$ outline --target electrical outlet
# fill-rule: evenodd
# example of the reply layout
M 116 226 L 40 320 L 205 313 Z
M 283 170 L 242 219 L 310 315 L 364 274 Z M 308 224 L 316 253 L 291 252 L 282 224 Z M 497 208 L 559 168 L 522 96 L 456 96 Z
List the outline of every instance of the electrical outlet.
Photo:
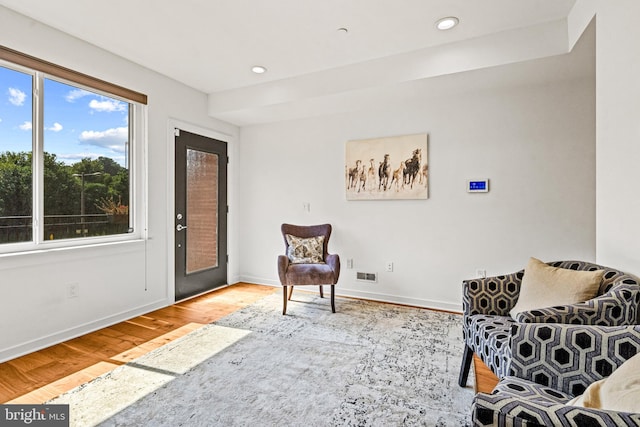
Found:
M 393 262 L 387 262 L 386 265 L 386 271 L 389 272 L 393 272 Z
M 486 278 L 486 270 L 484 269 L 476 269 L 476 277 L 479 278 Z
M 353 259 L 350 258 L 346 260 L 347 262 L 347 267 L 348 269 L 352 269 L 353 267 Z
M 67 294 L 68 298 L 77 298 L 79 295 L 79 284 L 77 283 L 72 283 L 67 285 Z
M 309 202 L 305 202 L 304 204 L 303 202 L 303 210 L 308 213 L 310 213 L 310 204 Z

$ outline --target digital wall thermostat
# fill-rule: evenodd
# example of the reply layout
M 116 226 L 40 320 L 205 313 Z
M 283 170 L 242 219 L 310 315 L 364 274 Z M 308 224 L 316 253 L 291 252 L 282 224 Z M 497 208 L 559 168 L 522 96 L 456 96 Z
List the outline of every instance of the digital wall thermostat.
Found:
M 489 190 L 489 181 L 488 179 L 485 179 L 481 180 L 471 180 L 467 181 L 467 192 L 471 193 L 480 192 L 488 192 Z

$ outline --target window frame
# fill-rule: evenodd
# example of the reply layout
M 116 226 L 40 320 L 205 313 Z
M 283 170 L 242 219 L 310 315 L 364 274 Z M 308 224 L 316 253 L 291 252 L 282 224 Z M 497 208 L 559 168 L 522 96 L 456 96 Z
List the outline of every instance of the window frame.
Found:
M 12 50 L 0 45 L 0 65 L 11 70 L 28 74 L 32 76 L 32 220 L 32 239 L 28 241 L 0 244 L 0 256 L 9 254 L 63 248 L 69 248 L 136 240 L 146 238 L 146 179 L 146 163 L 145 156 L 147 140 L 147 96 L 139 93 Z M 44 231 L 44 103 L 43 88 L 45 78 L 125 102 L 129 105 L 128 120 L 129 143 L 127 156 L 129 173 L 129 225 L 131 232 L 101 236 L 96 236 L 50 240 L 45 240 Z

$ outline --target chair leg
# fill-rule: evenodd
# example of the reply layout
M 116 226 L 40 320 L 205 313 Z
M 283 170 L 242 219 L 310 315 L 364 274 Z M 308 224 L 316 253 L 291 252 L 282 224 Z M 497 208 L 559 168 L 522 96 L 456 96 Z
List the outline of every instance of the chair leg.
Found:
M 466 387 L 467 380 L 470 368 L 471 363 L 473 358 L 473 353 L 468 345 L 465 344 L 460 373 L 459 372 L 459 376 L 458 383 L 460 387 Z
M 331 302 L 332 312 L 334 313 L 336 312 L 335 307 L 335 285 L 331 285 Z
M 323 293 L 323 286 L 321 285 L 320 284 L 319 289 L 320 297 L 323 298 L 324 298 Z
M 287 304 L 287 286 L 283 286 L 283 313 L 281 314 L 285 315 L 286 314 Z
M 295 287 L 291 286 L 290 287 L 288 295 L 288 300 L 291 300 L 292 295 L 293 291 L 293 288 Z

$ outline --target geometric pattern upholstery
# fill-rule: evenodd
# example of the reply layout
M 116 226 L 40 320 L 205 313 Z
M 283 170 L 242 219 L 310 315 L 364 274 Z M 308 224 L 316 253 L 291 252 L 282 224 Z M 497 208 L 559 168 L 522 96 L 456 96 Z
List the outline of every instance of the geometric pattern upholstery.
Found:
M 513 323 L 555 323 L 612 326 L 637 324 L 640 301 L 640 286 L 634 277 L 621 271 L 591 263 L 580 261 L 558 261 L 547 263 L 554 267 L 584 271 L 604 270 L 603 278 L 600 284 L 598 294 L 595 298 L 582 303 L 536 309 L 519 313 L 514 322 L 509 313 L 518 300 L 524 270 L 505 275 L 463 281 L 463 338 L 467 347 L 461 370 L 460 384 L 465 384 L 469 357 L 475 352 L 499 379 L 508 375 L 511 359 L 509 342 L 511 334 L 506 332 Z
M 510 375 L 529 380 L 575 396 L 582 394 L 589 384 L 609 376 L 615 368 L 640 351 L 640 326 L 594 326 L 551 324 L 515 324 L 513 328 L 511 347 L 512 355 Z
M 511 326 L 516 323 L 511 317 L 503 316 L 481 315 L 476 315 L 467 317 L 463 327 L 466 331 L 465 335 L 474 339 L 472 344 L 467 343 L 473 350 L 487 365 L 492 367 L 492 371 L 500 378 L 509 375 L 509 366 L 511 357 L 509 343 L 509 337 L 511 334 Z
M 582 393 L 589 384 L 610 375 L 614 370 L 640 350 L 640 325 L 619 327 L 549 324 L 515 324 L 513 328 L 511 347 L 512 359 L 512 375 L 502 379 L 491 394 L 478 393 L 474 399 L 472 410 L 473 426 L 640 426 L 640 414 L 634 414 L 564 405 L 567 401 Z

